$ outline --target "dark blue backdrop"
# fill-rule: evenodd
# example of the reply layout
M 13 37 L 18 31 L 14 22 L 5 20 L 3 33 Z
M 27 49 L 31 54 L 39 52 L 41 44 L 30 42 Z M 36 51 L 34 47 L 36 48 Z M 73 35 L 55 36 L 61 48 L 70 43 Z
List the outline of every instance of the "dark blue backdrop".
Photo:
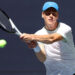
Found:
M 29 49 L 26 44 L 19 39 L 19 37 L 13 34 L 9 34 L 4 32 L 1 30 L 0 31 L 0 39 L 6 39 L 8 43 L 6 47 L 2 49 L 0 47 L 0 75 L 45 75 L 45 69 L 44 65 L 37 60 L 35 55 L 32 49 Z M 41 17 L 41 12 L 42 6 L 45 1 L 49 1 L 47 0 L 0 0 L 0 8 L 1 8 L 7 12 L 8 14 L 12 19 L 16 25 L 21 31 L 22 32 L 33 33 L 37 31 L 38 29 L 42 28 L 43 24 L 43 21 Z M 74 29 L 75 25 L 75 0 L 52 0 L 50 1 L 54 1 L 58 3 L 60 7 L 59 13 L 60 15 L 59 20 L 68 24 L 72 27 L 73 31 L 73 35 L 75 35 Z M 75 41 L 75 38 L 74 39 Z

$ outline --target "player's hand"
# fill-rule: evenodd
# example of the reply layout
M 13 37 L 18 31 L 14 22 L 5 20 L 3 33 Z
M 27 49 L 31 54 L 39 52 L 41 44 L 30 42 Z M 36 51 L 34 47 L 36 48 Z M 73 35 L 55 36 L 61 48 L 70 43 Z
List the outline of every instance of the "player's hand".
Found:
M 21 34 L 20 38 L 25 41 L 33 41 L 34 36 L 30 34 L 22 33 L 24 34 Z
M 30 34 L 23 33 L 22 35 L 21 33 L 20 39 L 21 39 L 27 44 L 29 48 L 35 48 L 37 46 L 37 42 L 33 40 L 33 36 Z
M 30 42 L 26 42 L 29 48 L 35 48 L 37 46 L 37 42 L 36 41 L 32 41 Z

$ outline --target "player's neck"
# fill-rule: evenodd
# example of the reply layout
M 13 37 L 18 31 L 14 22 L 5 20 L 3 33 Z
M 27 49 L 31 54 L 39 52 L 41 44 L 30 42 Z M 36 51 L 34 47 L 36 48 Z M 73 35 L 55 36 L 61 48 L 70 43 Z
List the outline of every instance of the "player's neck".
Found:
M 55 23 L 50 25 L 46 25 L 45 23 L 45 28 L 50 31 L 51 31 L 55 30 L 58 26 L 58 22 Z

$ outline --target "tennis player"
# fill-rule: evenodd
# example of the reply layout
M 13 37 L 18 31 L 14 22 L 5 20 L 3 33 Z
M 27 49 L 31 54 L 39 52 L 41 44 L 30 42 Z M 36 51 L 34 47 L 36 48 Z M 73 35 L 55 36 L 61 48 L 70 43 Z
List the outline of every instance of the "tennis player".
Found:
M 58 22 L 59 16 L 59 12 L 58 14 L 59 7 L 57 3 L 48 1 L 49 2 L 45 2 L 44 6 L 43 4 L 42 13 L 42 17 L 44 20 L 44 27 L 36 32 L 35 34 L 30 34 L 24 33 L 19 37 L 22 39 L 28 44 L 29 48 L 33 48 L 36 55 L 39 60 L 43 63 L 44 63 L 46 70 L 46 75 L 74 75 L 75 71 L 75 51 L 73 39 L 72 30 L 70 26 L 64 23 L 60 22 Z

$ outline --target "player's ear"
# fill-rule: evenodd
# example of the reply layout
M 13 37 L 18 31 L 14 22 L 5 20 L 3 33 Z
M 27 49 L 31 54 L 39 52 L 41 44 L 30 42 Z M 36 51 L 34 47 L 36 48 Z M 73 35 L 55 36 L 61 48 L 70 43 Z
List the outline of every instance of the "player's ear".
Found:
M 59 13 L 57 11 L 57 21 L 59 18 Z
M 44 12 L 42 12 L 42 18 L 44 18 Z

